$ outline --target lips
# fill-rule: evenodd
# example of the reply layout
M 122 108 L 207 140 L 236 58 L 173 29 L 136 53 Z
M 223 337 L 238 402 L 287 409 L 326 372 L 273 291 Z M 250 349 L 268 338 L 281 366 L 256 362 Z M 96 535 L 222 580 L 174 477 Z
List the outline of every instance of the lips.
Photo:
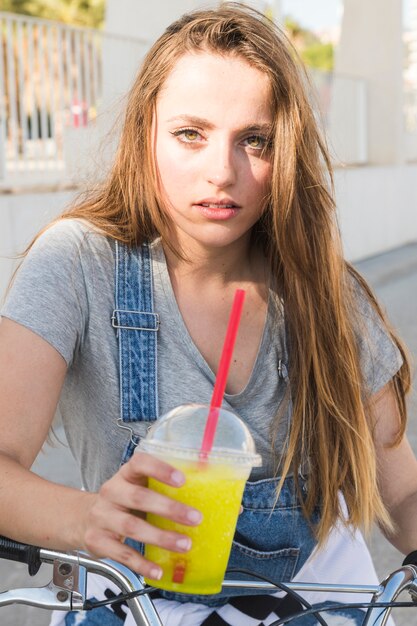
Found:
M 232 204 L 209 203 L 201 203 L 201 206 L 214 209 L 219 208 L 217 209 L 226 208 L 237 208 L 236 205 Z
M 227 220 L 234 217 L 238 214 L 241 207 L 231 200 L 218 200 L 206 199 L 194 205 L 201 214 L 206 218 L 210 220 Z
M 199 206 L 202 206 L 208 208 L 216 209 L 233 208 L 240 208 L 240 206 L 230 198 L 225 198 L 221 199 L 215 198 L 207 198 L 195 203 Z

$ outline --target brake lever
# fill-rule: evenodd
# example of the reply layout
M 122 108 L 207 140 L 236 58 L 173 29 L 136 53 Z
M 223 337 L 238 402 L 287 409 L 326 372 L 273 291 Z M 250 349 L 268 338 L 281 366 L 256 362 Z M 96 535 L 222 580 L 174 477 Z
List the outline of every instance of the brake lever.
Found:
M 54 585 L 51 580 L 49 584 L 43 587 L 35 587 L 15 589 L 0 593 L 0 606 L 5 606 L 11 604 L 19 604 L 28 605 L 40 608 L 59 610 L 79 610 L 83 609 L 85 600 L 80 598 L 80 594 L 66 591 Z
M 68 611 L 73 610 L 81 610 L 85 609 L 87 575 L 86 568 L 75 563 L 71 563 L 63 559 L 56 559 L 53 563 L 53 578 L 48 584 L 42 587 L 35 587 L 14 589 L 0 593 L 0 606 L 5 606 L 9 604 L 25 604 L 40 608 Z

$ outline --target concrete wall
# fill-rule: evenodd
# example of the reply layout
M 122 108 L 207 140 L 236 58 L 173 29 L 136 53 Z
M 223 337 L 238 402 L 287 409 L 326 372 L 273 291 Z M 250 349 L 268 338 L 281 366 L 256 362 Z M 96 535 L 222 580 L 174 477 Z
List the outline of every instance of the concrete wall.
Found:
M 397 0 L 365 0 L 344 0 L 344 9 L 340 40 L 336 50 L 335 63 L 335 74 L 365 80 L 368 112 L 367 119 L 367 151 L 368 161 L 373 164 L 382 164 L 401 163 L 405 161 L 405 137 L 403 127 L 403 46 L 402 3 Z M 342 133 L 345 126 L 346 111 L 343 96 L 337 98 L 337 90 L 341 85 L 336 85 L 331 115 L 333 127 L 337 133 Z M 342 144 L 349 141 L 350 128 L 346 128 L 346 135 Z
M 14 268 L 18 262 L 16 255 L 22 252 L 37 232 L 63 210 L 74 196 L 76 192 L 62 191 L 61 192 L 17 194 L 0 194 L 0 302 L 1 302 Z
M 417 241 L 417 164 L 391 166 L 368 166 L 335 170 L 335 184 L 340 226 L 347 258 L 357 260 L 369 257 L 413 241 Z
M 417 240 L 417 164 L 402 166 L 380 166 L 356 168 L 338 169 L 335 173 L 336 192 L 340 224 L 347 258 L 356 261 Z M 37 231 L 63 209 L 75 195 L 75 192 L 65 192 L 0 195 L 0 299 L 4 293 L 12 271 L 16 263 L 12 257 L 23 250 Z

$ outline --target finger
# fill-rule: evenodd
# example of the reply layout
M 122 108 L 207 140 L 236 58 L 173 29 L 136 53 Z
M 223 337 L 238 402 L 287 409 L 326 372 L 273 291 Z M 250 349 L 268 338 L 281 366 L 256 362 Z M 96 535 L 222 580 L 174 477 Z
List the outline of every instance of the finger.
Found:
M 130 482 L 137 484 L 139 480 L 145 476 L 154 478 L 159 481 L 172 486 L 177 487 L 182 486 L 185 482 L 185 477 L 182 472 L 162 460 L 143 452 L 139 451 L 134 453 L 131 458 L 127 463 L 123 465 L 120 471 L 124 478 Z
M 132 514 L 121 511 L 116 511 L 108 518 L 106 527 L 104 526 L 106 532 L 111 532 L 114 536 L 123 537 L 128 537 L 147 544 L 155 545 L 173 552 L 188 552 L 192 544 L 191 539 L 186 535 L 172 531 L 161 529 Z
M 201 513 L 197 510 L 185 504 L 143 486 L 125 482 L 124 481 L 122 489 L 119 481 L 109 481 L 100 488 L 100 495 L 107 501 L 109 501 L 121 508 L 143 512 L 152 513 L 178 523 L 192 526 L 200 523 L 202 519 Z
M 89 552 L 99 558 L 109 558 L 123 564 L 133 571 L 150 578 L 154 580 L 160 580 L 163 574 L 162 569 L 156 564 L 148 560 L 136 550 L 126 544 L 121 543 L 110 533 L 92 533 L 86 545 Z

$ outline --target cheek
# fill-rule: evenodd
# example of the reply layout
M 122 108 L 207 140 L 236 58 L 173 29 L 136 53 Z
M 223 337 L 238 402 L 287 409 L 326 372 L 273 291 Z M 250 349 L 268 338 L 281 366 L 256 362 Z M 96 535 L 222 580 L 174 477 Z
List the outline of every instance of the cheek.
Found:
M 271 183 L 272 169 L 272 165 L 267 162 L 258 162 L 255 167 L 252 168 L 252 172 L 254 184 L 259 191 L 264 192 L 270 188 Z
M 162 188 L 166 193 L 170 194 L 183 188 L 183 181 L 186 176 L 188 171 L 184 159 L 180 159 L 177 152 L 172 147 L 169 143 L 165 144 L 162 142 L 156 145 L 156 161 L 159 174 L 160 183 Z
M 175 179 L 176 176 L 183 176 L 191 169 L 189 161 L 191 160 L 184 153 L 173 141 L 161 141 L 156 143 L 156 160 L 160 173 L 164 172 L 165 175 Z

